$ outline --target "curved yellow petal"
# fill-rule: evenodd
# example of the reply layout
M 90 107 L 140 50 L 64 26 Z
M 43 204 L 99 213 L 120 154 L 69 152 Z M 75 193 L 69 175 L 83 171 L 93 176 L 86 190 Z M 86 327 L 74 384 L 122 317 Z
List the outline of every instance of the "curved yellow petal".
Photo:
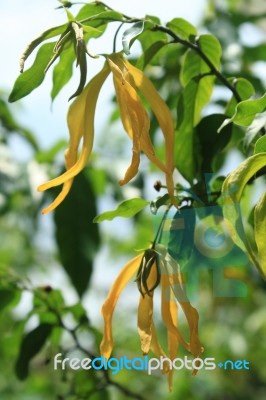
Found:
M 151 350 L 154 352 L 158 359 L 160 359 L 160 357 L 167 358 L 167 356 L 163 349 L 162 348 L 158 340 L 157 335 L 156 329 L 153 320 L 152 323 L 152 331 Z M 169 373 L 170 368 L 169 367 L 169 363 L 168 365 L 165 361 L 163 364 L 163 373 Z
M 128 72 L 125 61 L 120 53 L 116 53 L 108 56 L 108 62 L 113 73 L 117 99 L 123 125 L 130 138 L 134 140 L 134 136 L 138 136 L 141 149 L 151 161 L 160 169 L 164 172 L 168 171 L 166 167 L 156 155 L 149 133 L 150 125 L 149 117 L 138 95 L 134 84 Z
M 94 136 L 94 117 L 97 100 L 100 90 L 110 71 L 106 62 L 103 68 L 87 85 L 83 91 L 70 106 L 68 114 L 68 124 L 70 132 L 70 145 L 66 152 L 65 158 L 66 160 L 67 171 L 58 177 L 43 184 L 38 187 L 39 192 L 64 183 L 74 178 L 85 166 L 91 154 Z M 76 162 L 78 148 L 80 141 L 83 136 L 83 143 L 81 153 L 79 158 Z M 69 189 L 70 184 L 62 190 L 65 192 L 61 196 L 62 200 L 64 196 Z
M 151 81 L 145 75 L 142 71 L 135 67 L 126 60 L 125 59 L 125 64 L 136 86 L 147 100 L 158 121 L 163 133 L 165 138 L 166 148 L 166 163 L 168 170 L 172 172 L 174 168 L 174 126 L 172 117 L 170 111 L 168 107 L 155 88 Z
M 167 273 L 161 269 L 161 311 L 163 322 L 169 333 L 172 333 L 183 345 L 187 350 L 190 350 L 190 345 L 184 339 L 177 326 L 177 322 L 178 308 L 176 301 L 172 296 L 172 292 Z
M 53 210 L 60 204 L 62 203 L 62 202 L 66 197 L 70 190 L 73 183 L 73 179 L 71 179 L 66 182 L 65 182 L 61 191 L 59 194 L 51 204 L 47 207 L 42 210 L 42 214 L 45 214 L 52 211 Z
M 174 126 L 173 121 L 170 110 L 166 104 L 157 91 L 150 79 L 146 77 L 144 73 L 140 70 L 132 65 L 125 59 L 125 64 L 135 85 L 140 91 L 150 104 L 151 108 L 155 115 L 163 133 L 165 141 L 165 161 L 166 183 L 168 190 L 169 195 L 172 202 L 177 209 L 178 207 L 174 194 L 174 183 L 173 179 L 174 163 Z
M 170 331 L 168 331 L 168 345 L 169 357 L 172 361 L 173 360 L 176 358 L 178 351 L 179 345 L 179 341 L 176 335 Z M 170 393 L 172 390 L 173 386 L 173 382 L 174 368 L 171 368 L 168 373 L 168 386 Z
M 102 307 L 102 313 L 104 320 L 104 333 L 100 348 L 101 355 L 106 358 L 110 357 L 113 348 L 112 325 L 112 318 L 115 306 L 122 291 L 126 285 L 136 272 L 138 269 L 143 256 L 143 253 L 137 256 L 127 263 L 118 276 L 112 286 L 104 303 Z
M 151 295 L 145 293 L 144 296 L 140 295 L 138 310 L 138 332 L 140 337 L 141 343 L 141 349 L 144 354 L 148 354 L 151 345 L 152 335 L 152 327 L 153 305 L 153 291 Z M 147 280 L 147 287 L 154 287 L 157 279 L 157 271 L 155 263 L 154 263 L 151 269 L 149 276 Z
M 175 272 L 175 267 L 169 274 L 169 282 L 171 286 L 175 296 L 181 307 L 186 317 L 189 326 L 190 334 L 190 351 L 194 357 L 199 357 L 203 350 L 199 339 L 198 330 L 198 326 L 199 316 L 198 312 L 190 303 L 185 291 L 184 286 L 184 282 L 182 276 L 179 272 Z M 168 261 L 172 264 L 177 262 L 168 254 L 167 255 Z
M 141 343 L 141 349 L 144 355 L 148 354 L 150 348 L 152 337 L 152 329 L 151 324 L 152 326 L 153 306 L 153 297 L 152 295 L 144 294 L 144 296 L 140 296 L 138 311 L 138 332 L 140 337 Z
M 159 259 L 162 273 L 162 280 L 164 275 L 169 282 L 167 290 L 164 296 L 168 296 L 169 288 L 171 288 L 174 295 L 179 304 L 180 304 L 188 323 L 190 332 L 189 350 L 193 355 L 195 357 L 199 357 L 204 350 L 200 342 L 198 332 L 198 325 L 199 315 L 197 311 L 190 303 L 188 298 L 186 294 L 184 282 L 182 275 L 179 270 L 179 265 L 171 256 L 163 245 L 157 245 L 156 250 L 160 255 Z

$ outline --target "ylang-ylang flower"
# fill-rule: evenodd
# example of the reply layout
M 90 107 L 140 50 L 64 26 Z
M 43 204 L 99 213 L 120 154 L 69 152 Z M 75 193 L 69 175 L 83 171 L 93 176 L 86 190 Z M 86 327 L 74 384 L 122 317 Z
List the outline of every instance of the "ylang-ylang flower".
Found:
M 183 277 L 180 272 L 178 263 L 174 260 L 163 245 L 159 244 L 154 248 L 149 249 L 130 260 L 122 270 L 113 284 L 105 301 L 102 308 L 102 313 L 104 320 L 104 332 L 103 339 L 100 346 L 101 355 L 108 359 L 113 351 L 114 343 L 112 332 L 112 320 L 115 307 L 121 293 L 130 280 L 136 276 L 138 287 L 141 293 L 140 295 L 137 320 L 141 351 L 145 355 L 152 351 L 158 358 L 162 357 L 174 360 L 177 356 L 178 349 L 180 344 L 196 358 L 198 358 L 204 350 L 200 343 L 198 333 L 198 324 L 199 316 L 197 311 L 190 303 L 186 293 Z M 165 352 L 159 342 L 153 316 L 153 298 L 155 290 L 160 280 L 161 290 L 161 314 L 163 322 L 167 331 L 168 343 L 168 350 Z M 178 326 L 178 309 L 180 305 L 185 315 L 189 329 L 189 338 L 186 342 Z M 174 369 L 170 368 L 168 363 L 163 363 L 164 372 L 168 377 L 169 390 L 172 390 L 173 380 L 173 373 Z M 195 376 L 197 368 L 191 373 Z
M 152 83 L 143 72 L 132 65 L 119 53 L 115 53 L 106 57 L 106 61 L 102 69 L 87 85 L 82 92 L 74 101 L 69 108 L 67 119 L 70 137 L 69 146 L 65 153 L 66 172 L 59 176 L 38 187 L 39 192 L 56 186 L 63 185 L 62 190 L 51 205 L 44 209 L 43 214 L 51 211 L 61 203 L 70 191 L 75 176 L 86 166 L 92 151 L 94 136 L 94 119 L 97 100 L 102 86 L 111 71 L 113 77 L 117 100 L 123 126 L 133 144 L 131 162 L 119 184 L 124 185 L 137 175 L 141 152 L 145 153 L 149 160 L 165 173 L 167 187 L 171 199 L 175 204 L 173 179 L 174 161 L 174 128 L 172 119 L 169 109 L 154 87 Z M 150 122 L 148 114 L 141 101 L 138 92 L 140 92 L 150 105 L 151 109 L 155 115 L 164 137 L 165 149 L 165 160 L 163 161 L 157 156 L 149 134 Z M 79 155 L 79 146 L 82 141 L 82 148 Z

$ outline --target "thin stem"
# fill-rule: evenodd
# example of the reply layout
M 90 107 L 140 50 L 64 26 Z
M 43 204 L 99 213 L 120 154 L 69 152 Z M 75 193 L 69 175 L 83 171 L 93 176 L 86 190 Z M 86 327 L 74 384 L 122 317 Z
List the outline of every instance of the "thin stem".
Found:
M 113 41 L 113 53 L 117 52 L 116 51 L 116 43 L 118 34 L 124 23 L 123 21 L 119 26 L 115 33 Z
M 175 43 L 179 43 L 188 48 L 196 52 L 209 67 L 210 68 L 210 72 L 218 78 L 232 93 L 237 101 L 238 103 L 242 100 L 239 94 L 236 89 L 226 78 L 213 64 L 210 59 L 206 55 L 197 44 L 192 43 L 186 40 L 181 38 L 175 34 L 172 30 L 166 27 L 160 25 L 156 25 L 153 29 L 154 30 L 162 31 L 162 32 L 166 33 L 174 39 L 173 42 Z

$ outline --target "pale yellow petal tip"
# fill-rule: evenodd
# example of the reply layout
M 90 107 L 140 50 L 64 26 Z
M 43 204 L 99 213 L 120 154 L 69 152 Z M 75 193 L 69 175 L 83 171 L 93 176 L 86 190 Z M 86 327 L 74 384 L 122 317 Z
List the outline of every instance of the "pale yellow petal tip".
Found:
M 40 192 L 42 192 L 46 190 L 45 185 L 47 184 L 41 184 L 43 185 L 39 185 L 37 188 L 37 191 Z
M 114 343 L 112 342 L 103 340 L 100 345 L 100 353 L 104 358 L 109 359 L 111 355 L 113 349 Z

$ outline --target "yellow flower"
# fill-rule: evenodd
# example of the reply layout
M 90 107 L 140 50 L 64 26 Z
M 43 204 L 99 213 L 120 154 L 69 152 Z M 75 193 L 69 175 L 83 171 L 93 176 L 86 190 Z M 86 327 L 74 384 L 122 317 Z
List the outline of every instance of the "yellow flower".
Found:
M 117 302 L 124 288 L 137 272 L 137 282 L 141 293 L 139 301 L 138 312 L 138 331 L 140 338 L 140 344 L 142 352 L 145 356 L 151 350 L 158 358 L 167 356 L 159 343 L 153 318 L 153 301 L 154 291 L 158 284 L 158 274 L 160 274 L 161 288 L 161 312 L 163 322 L 167 330 L 168 344 L 168 358 L 171 360 L 175 359 L 178 351 L 179 345 L 182 344 L 195 358 L 199 357 L 204 350 L 201 346 L 198 335 L 198 312 L 190 303 L 186 295 L 183 279 L 176 261 L 170 256 L 162 245 L 156 245 L 156 249 L 149 249 L 128 262 L 122 270 L 112 286 L 102 308 L 102 313 L 104 320 L 104 333 L 100 348 L 101 355 L 106 358 L 110 357 L 114 346 L 114 342 L 112 334 L 112 319 L 114 310 Z M 190 337 L 188 343 L 183 337 L 177 325 L 178 309 L 178 303 L 181 307 L 187 320 L 190 333 Z M 163 363 L 163 372 L 168 375 L 168 381 L 169 389 L 171 392 L 173 381 L 173 370 L 167 363 Z M 160 273 L 157 264 L 159 258 Z M 193 370 L 194 376 L 198 370 Z
M 132 159 L 123 179 L 119 181 L 120 186 L 128 183 L 138 172 L 141 150 L 145 153 L 149 160 L 165 173 L 168 191 L 173 203 L 175 204 L 173 176 L 174 164 L 174 128 L 172 118 L 169 109 L 158 93 L 149 79 L 139 70 L 133 66 L 118 52 L 106 57 L 106 61 L 103 68 L 87 85 L 82 92 L 71 105 L 69 109 L 67 119 L 70 136 L 69 146 L 65 154 L 65 162 L 67 171 L 57 178 L 53 179 L 38 187 L 39 192 L 63 184 L 62 190 L 52 204 L 42 211 L 46 213 L 52 210 L 60 204 L 69 192 L 74 178 L 86 165 L 91 154 L 94 136 L 94 118 L 97 100 L 101 88 L 108 75 L 112 71 L 117 100 L 123 125 L 125 130 L 133 142 Z M 149 134 L 150 122 L 148 115 L 139 97 L 137 90 L 139 90 L 149 103 L 158 121 L 164 136 L 165 146 L 165 163 L 157 157 Z M 82 139 L 83 141 L 81 153 L 78 158 L 78 148 Z
M 67 119 L 70 137 L 69 146 L 65 153 L 65 162 L 67 171 L 58 177 L 38 187 L 38 191 L 43 191 L 56 186 L 63 184 L 62 190 L 52 204 L 42 211 L 43 214 L 51 211 L 55 208 L 62 202 L 69 192 L 73 183 L 73 179 L 86 165 L 90 156 L 92 149 L 94 137 L 94 117 L 96 105 L 99 93 L 102 86 L 110 72 L 110 71 L 106 62 L 103 68 L 88 84 L 80 95 L 74 101 L 69 108 Z M 78 148 L 82 139 L 82 148 L 79 158 L 78 155 Z

